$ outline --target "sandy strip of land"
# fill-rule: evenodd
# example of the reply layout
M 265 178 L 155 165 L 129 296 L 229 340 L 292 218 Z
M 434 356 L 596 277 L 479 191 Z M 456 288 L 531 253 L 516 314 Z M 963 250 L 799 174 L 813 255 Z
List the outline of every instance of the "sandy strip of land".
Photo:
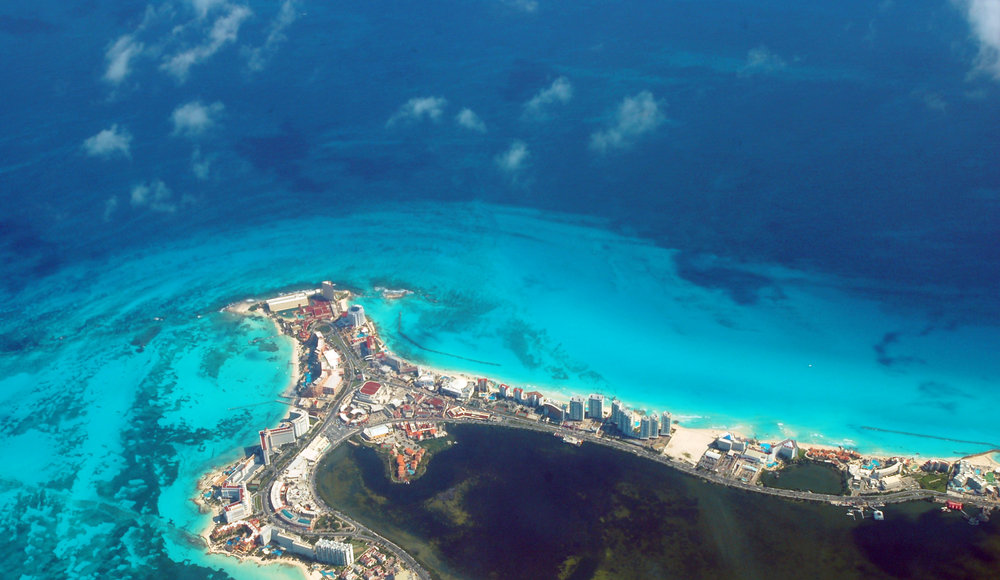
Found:
M 323 577 L 318 570 L 313 570 L 303 561 L 290 557 L 282 557 L 278 559 L 265 560 L 259 556 L 251 555 L 235 555 L 222 550 L 213 549 L 209 549 L 209 553 L 232 557 L 238 560 L 242 563 L 251 563 L 255 564 L 259 567 L 263 567 L 281 565 L 295 568 L 301 573 L 303 578 L 310 580 L 321 580 Z
M 662 453 L 666 456 L 681 461 L 696 465 L 710 444 L 720 435 L 727 431 L 716 429 L 699 429 L 683 427 L 675 424 L 672 428 L 671 439 Z

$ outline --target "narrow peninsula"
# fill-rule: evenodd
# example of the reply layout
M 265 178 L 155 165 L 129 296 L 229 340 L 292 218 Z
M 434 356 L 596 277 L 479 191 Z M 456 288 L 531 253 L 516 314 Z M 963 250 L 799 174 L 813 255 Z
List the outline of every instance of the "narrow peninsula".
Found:
M 823 502 L 840 506 L 854 519 L 891 517 L 891 504 L 930 500 L 974 525 L 988 520 L 993 509 L 1000 505 L 997 482 L 1000 469 L 991 452 L 960 458 L 923 459 L 864 455 L 857 450 L 790 439 L 765 441 L 722 430 L 688 428 L 672 418 L 671 413 L 640 410 L 602 394 L 575 395 L 566 400 L 523 386 L 512 386 L 493 379 L 421 367 L 390 352 L 361 305 L 351 301 L 353 294 L 328 281 L 319 288 L 230 305 L 226 310 L 243 315 L 267 317 L 296 343 L 292 381 L 282 400 L 290 406 L 287 418 L 275 426 L 263 426 L 245 457 L 203 478 L 197 501 L 217 515 L 205 536 L 211 550 L 244 558 L 297 565 L 310 578 L 432 578 L 430 571 L 400 546 L 325 502 L 316 491 L 316 469 L 322 457 L 342 444 L 373 447 L 384 466 L 385 477 L 397 485 L 409 485 L 434 468 L 433 455 L 457 443 L 448 436 L 448 425 L 471 423 L 547 432 L 571 445 L 600 445 L 656 462 L 713 483 L 796 501 Z M 405 298 L 411 291 L 378 288 L 384 299 Z

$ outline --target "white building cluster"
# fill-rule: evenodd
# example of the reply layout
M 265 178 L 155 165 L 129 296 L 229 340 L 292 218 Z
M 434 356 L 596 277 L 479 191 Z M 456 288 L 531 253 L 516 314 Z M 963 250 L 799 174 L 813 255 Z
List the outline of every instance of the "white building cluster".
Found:
M 296 293 L 277 297 L 266 301 L 267 308 L 273 313 L 296 309 L 308 306 L 309 303 L 307 294 L 303 292 Z
M 235 465 L 219 489 L 219 496 L 225 502 L 222 513 L 223 518 L 226 523 L 234 523 L 249 517 L 253 512 L 251 495 L 247 490 L 245 485 L 262 465 L 258 463 L 255 455 L 246 457 Z
M 439 392 L 443 395 L 450 396 L 460 400 L 467 400 L 471 397 L 474 387 L 471 382 L 463 378 L 458 378 L 442 377 L 443 383 Z
M 288 533 L 272 526 L 265 526 L 261 528 L 260 537 L 261 543 L 266 545 L 272 542 L 288 552 L 292 554 L 336 566 L 351 566 L 354 562 L 353 546 L 349 543 L 336 541 L 328 539 L 320 539 L 313 547 L 294 534 Z
M 949 489 L 957 492 L 979 494 L 998 494 L 997 474 L 981 466 L 976 465 L 966 460 L 960 460 L 956 466 L 954 474 L 948 485 Z
M 334 349 L 327 348 L 324 335 L 319 332 L 315 332 L 317 343 L 316 351 L 323 354 L 319 359 L 320 367 L 320 374 L 315 384 L 321 389 L 324 394 L 335 394 L 337 390 L 341 385 L 343 381 L 343 371 L 339 353 Z
M 877 464 L 859 465 L 850 465 L 848 469 L 852 486 L 858 487 L 862 484 L 867 487 L 885 491 L 896 489 L 902 486 L 902 463 L 897 461 L 887 466 L 881 466 Z
M 292 411 L 287 419 L 281 422 L 277 428 L 271 429 L 266 429 L 259 431 L 260 442 L 264 464 L 271 465 L 272 455 L 276 454 L 283 445 L 293 443 L 306 434 L 310 426 L 308 413 L 303 410 L 296 409 Z
M 619 400 L 613 398 L 611 406 L 611 413 L 610 422 L 616 426 L 623 436 L 642 440 L 655 439 L 661 435 L 670 435 L 670 416 L 668 412 L 661 415 L 657 411 L 647 412 L 634 410 L 626 406 Z

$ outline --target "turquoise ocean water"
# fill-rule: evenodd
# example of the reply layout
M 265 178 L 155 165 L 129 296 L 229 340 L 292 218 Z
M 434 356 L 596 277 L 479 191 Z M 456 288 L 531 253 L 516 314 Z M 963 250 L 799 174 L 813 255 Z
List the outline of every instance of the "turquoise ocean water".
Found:
M 250 574 L 183 541 L 207 522 L 189 502 L 197 479 L 206 469 L 237 457 L 254 439 L 254 430 L 277 422 L 286 408 L 273 401 L 288 383 L 290 346 L 286 338 L 270 337 L 275 353 L 249 343 L 274 332 L 264 320 L 238 319 L 217 311 L 227 303 L 292 287 L 311 288 L 328 278 L 363 290 L 383 286 L 413 288 L 415 296 L 388 302 L 372 291 L 361 299 L 393 349 L 424 364 L 467 371 L 565 394 L 603 392 L 633 404 L 671 411 L 689 426 L 729 427 L 764 437 L 792 436 L 872 450 L 947 455 L 985 450 L 983 446 L 865 430 L 864 426 L 987 442 L 996 435 L 984 410 L 998 405 L 996 360 L 973 346 L 995 344 L 997 329 L 971 326 L 927 330 L 931 322 L 840 291 L 822 279 L 791 270 L 768 271 L 779 285 L 754 304 L 738 304 L 723 292 L 694 285 L 677 277 L 669 250 L 611 232 L 590 219 L 477 204 L 409 206 L 406 213 L 366 211 L 338 219 L 291 220 L 217 236 L 194 236 L 183 243 L 65 268 L 43 287 L 25 289 L 6 308 L 20 313 L 18 322 L 6 317 L 4 333 L 30 342 L 33 348 L 4 356 L 0 389 L 4 396 L 4 513 L 18 520 L 18 537 L 28 544 L 31 565 L 43 565 L 47 558 L 79 558 L 81 574 L 111 564 L 86 559 L 95 535 L 126 527 L 125 550 L 109 562 L 132 570 L 145 564 L 142 544 L 162 537 L 165 557 Z M 918 362 L 888 367 L 878 362 L 874 347 L 888 330 L 899 334 L 890 355 Z M 429 348 L 492 363 L 485 365 L 417 350 L 398 336 L 397 319 L 407 335 Z M 141 353 L 132 341 L 149 341 Z
M 204 552 L 191 538 L 209 522 L 189 500 L 200 474 L 236 457 L 287 410 L 276 398 L 288 382 L 290 343 L 264 323 L 218 312 L 230 302 L 319 285 L 326 278 L 357 289 L 392 349 L 425 365 L 456 369 L 562 394 L 601 392 L 640 407 L 671 412 L 689 426 L 728 427 L 769 439 L 790 436 L 871 450 L 952 456 L 996 447 L 1000 368 L 1000 165 L 996 164 L 1000 71 L 995 2 L 936 0 L 802 4 L 784 0 L 724 1 L 712 8 L 689 0 L 555 3 L 544 0 L 332 3 L 254 0 L 42 1 L 0 5 L 0 513 L 9 548 L 0 557 L 0 571 L 25 578 L 272 577 L 294 571 L 261 571 Z M 386 302 L 373 288 L 411 288 L 409 298 Z

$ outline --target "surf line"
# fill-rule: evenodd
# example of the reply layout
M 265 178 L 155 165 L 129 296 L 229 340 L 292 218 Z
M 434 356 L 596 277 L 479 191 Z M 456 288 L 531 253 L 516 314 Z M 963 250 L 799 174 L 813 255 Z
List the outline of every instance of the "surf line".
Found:
M 397 332 L 401 337 L 418 348 L 425 351 L 447 356 L 480 364 L 499 367 L 502 366 L 498 363 L 475 359 L 441 351 L 425 347 L 405 334 L 402 329 L 401 316 L 401 312 L 399 312 L 397 319 Z
M 952 442 L 963 443 L 975 445 L 979 445 L 993 448 L 1000 447 L 1000 444 L 978 441 L 973 441 L 950 438 L 926 434 L 922 434 L 867 426 L 861 426 L 862 429 L 881 432 L 904 435 L 918 437 L 934 439 Z

